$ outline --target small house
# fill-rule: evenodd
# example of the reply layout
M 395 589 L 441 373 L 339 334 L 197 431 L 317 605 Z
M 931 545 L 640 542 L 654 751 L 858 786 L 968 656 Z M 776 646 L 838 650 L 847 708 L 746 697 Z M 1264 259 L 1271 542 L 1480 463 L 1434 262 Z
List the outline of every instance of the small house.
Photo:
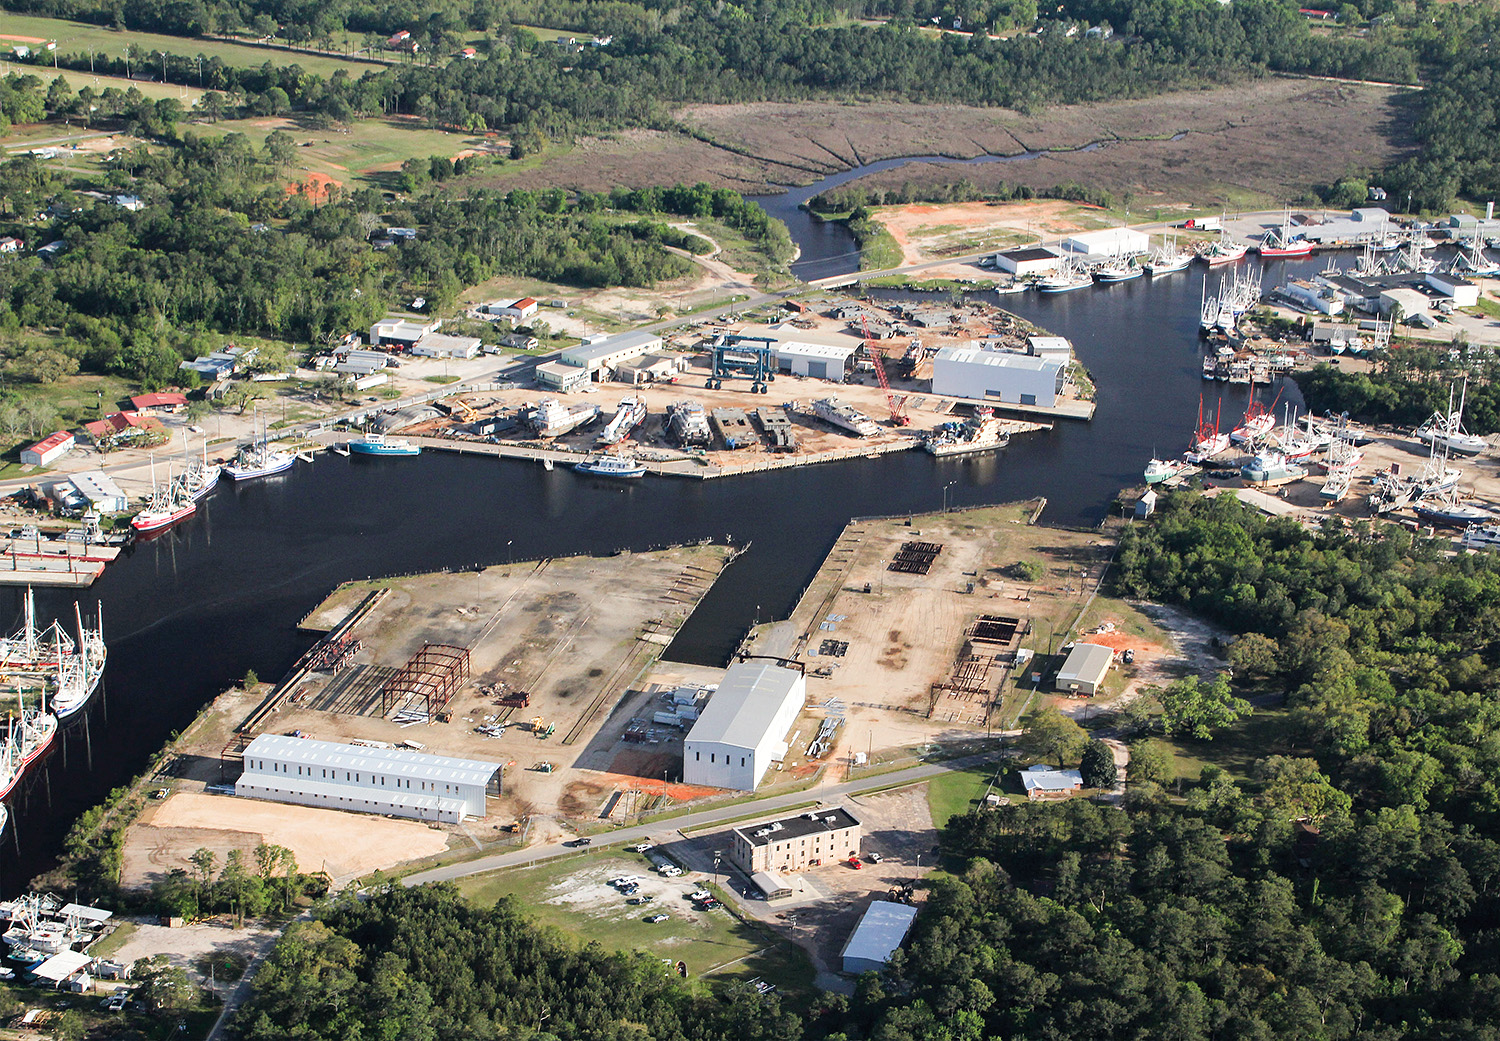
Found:
M 1055 769 L 1045 764 L 1036 764 L 1018 772 L 1029 800 L 1038 801 L 1065 797 L 1072 792 L 1081 790 L 1083 786 L 1080 770 Z

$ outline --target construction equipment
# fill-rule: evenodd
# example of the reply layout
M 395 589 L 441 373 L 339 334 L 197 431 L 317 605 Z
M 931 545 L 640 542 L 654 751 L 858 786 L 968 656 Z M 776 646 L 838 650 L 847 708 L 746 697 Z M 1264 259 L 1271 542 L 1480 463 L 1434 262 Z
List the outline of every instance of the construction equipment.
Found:
M 725 380 L 751 380 L 751 393 L 768 393 L 767 384 L 775 379 L 775 341 L 768 338 L 744 337 L 732 334 L 724 334 L 715 338 L 710 346 L 712 373 L 706 384 L 709 389 L 721 389 Z
M 870 359 L 878 381 L 887 399 L 890 412 L 891 424 L 898 427 L 909 425 L 911 419 L 904 412 L 905 397 L 897 398 L 892 391 L 885 371 L 883 353 L 874 348 L 875 341 L 870 337 L 867 321 L 862 314 L 861 325 L 864 336 L 863 347 Z
M 541 717 L 533 717 L 528 724 L 533 734 L 539 739 L 544 739 L 551 736 L 555 732 L 556 724 L 548 723 Z
M 480 417 L 479 413 L 461 398 L 452 398 L 450 406 L 453 413 L 457 413 L 464 422 L 469 423 L 476 422 Z

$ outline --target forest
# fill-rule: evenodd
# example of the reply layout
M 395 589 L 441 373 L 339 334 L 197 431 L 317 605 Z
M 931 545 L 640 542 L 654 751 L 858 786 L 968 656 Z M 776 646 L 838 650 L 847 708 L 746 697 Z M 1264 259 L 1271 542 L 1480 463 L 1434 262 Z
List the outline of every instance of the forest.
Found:
M 1410 347 L 1386 353 L 1379 369 L 1368 373 L 1346 372 L 1324 363 L 1296 375 L 1296 382 L 1309 411 L 1314 414 L 1348 415 L 1352 420 L 1415 429 L 1436 412 L 1449 412 L 1451 391 L 1453 409 L 1462 403 L 1465 428 L 1482 437 L 1500 429 L 1500 366 L 1493 362 L 1459 368 L 1448 357 L 1448 348 Z

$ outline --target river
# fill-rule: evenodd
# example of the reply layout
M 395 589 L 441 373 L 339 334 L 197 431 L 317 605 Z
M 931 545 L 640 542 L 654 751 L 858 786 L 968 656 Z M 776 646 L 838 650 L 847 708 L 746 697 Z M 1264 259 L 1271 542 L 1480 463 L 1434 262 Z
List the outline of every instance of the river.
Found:
M 623 484 L 518 462 L 429 452 L 416 459 L 352 460 L 327 454 L 282 476 L 242 486 L 225 482 L 204 501 L 196 517 L 156 541 L 138 545 L 111 565 L 82 601 L 101 601 L 110 656 L 102 692 L 49 758 L 11 797 L 12 825 L 0 852 L 0 892 L 11 893 L 52 862 L 73 819 L 142 770 L 169 734 L 187 725 L 205 703 L 252 668 L 261 678 L 278 678 L 311 642 L 295 623 L 337 584 L 346 580 L 580 553 L 607 553 L 703 539 L 728 540 L 751 548 L 725 572 L 668 652 L 676 660 L 721 662 L 752 621 L 784 616 L 849 517 L 940 509 L 946 487 L 951 506 L 990 504 L 1043 495 L 1049 500 L 1044 520 L 1063 525 L 1096 525 L 1121 487 L 1136 481 L 1151 454 L 1181 452 L 1195 420 L 1202 383 L 1196 325 L 1202 270 L 1194 271 L 1054 296 L 1008 295 L 1002 305 L 1071 341 L 1098 385 L 1098 410 L 1093 423 L 1065 423 L 1048 433 L 1016 438 L 1006 452 L 940 461 L 918 451 L 706 482 L 661 477 Z M 38 590 L 39 616 L 71 618 L 72 593 Z M 1225 416 L 1237 418 L 1244 408 L 1244 389 L 1225 391 Z M 19 592 L 0 593 L 0 618 L 20 616 Z M 1286 276 L 1281 261 L 1266 271 L 1267 286 Z M 1299 274 L 1316 270 L 1320 261 L 1291 262 Z

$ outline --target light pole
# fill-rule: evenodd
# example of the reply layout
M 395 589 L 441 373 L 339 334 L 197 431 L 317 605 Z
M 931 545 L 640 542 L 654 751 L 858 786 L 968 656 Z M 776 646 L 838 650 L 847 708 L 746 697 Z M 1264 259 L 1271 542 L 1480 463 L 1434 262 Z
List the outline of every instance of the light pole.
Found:
M 956 480 L 946 483 L 943 489 L 943 512 L 945 515 L 948 511 L 948 504 L 949 490 L 958 482 Z
M 507 540 L 506 547 L 507 545 L 507 565 L 512 564 L 512 557 L 511 548 L 513 540 Z
M 713 855 L 714 877 L 714 884 L 717 888 L 718 883 L 717 878 L 721 861 L 722 851 L 715 850 Z

